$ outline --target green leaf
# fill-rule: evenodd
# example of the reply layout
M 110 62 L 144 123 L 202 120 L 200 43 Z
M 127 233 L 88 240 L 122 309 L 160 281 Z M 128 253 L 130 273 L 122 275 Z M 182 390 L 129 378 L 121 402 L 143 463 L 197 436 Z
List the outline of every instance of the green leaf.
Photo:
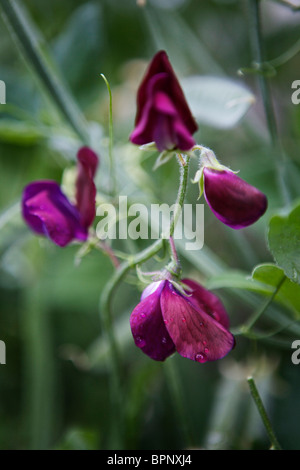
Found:
M 274 299 L 281 303 L 299 315 L 300 311 L 300 286 L 289 279 L 287 277 L 282 284 L 279 290 Z M 252 275 L 253 280 L 261 283 L 267 286 L 272 287 L 272 292 L 277 287 L 285 275 L 284 270 L 274 264 L 263 264 L 256 267 L 253 272 Z
M 271 218 L 269 223 L 268 238 L 269 248 L 276 262 L 284 271 L 287 277 L 288 277 L 295 282 L 300 283 L 300 201 L 298 201 L 294 207 L 288 213 L 276 214 Z
M 210 76 L 193 76 L 182 79 L 181 84 L 192 112 L 196 120 L 205 124 L 218 128 L 230 128 L 235 126 L 248 110 L 250 106 L 254 103 L 255 99 L 252 93 L 243 86 L 235 81 L 225 78 Z
M 206 287 L 210 289 L 226 288 L 241 289 L 254 292 L 266 296 L 271 296 L 285 275 L 284 271 L 279 267 L 274 264 L 268 263 L 256 266 L 253 271 L 252 276 L 250 276 L 240 271 L 233 271 L 224 273 L 213 277 L 206 283 Z M 286 278 L 275 297 L 274 300 L 289 309 L 294 314 L 300 315 L 300 286 Z

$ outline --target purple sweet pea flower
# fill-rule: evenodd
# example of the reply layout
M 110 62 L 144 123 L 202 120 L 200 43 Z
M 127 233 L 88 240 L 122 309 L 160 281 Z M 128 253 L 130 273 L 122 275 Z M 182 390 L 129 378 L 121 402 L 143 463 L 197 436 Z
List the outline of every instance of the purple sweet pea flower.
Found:
M 139 88 L 137 96 L 137 112 L 135 122 L 135 128 L 130 137 L 131 142 L 138 145 L 143 145 L 154 141 L 159 151 L 178 149 L 184 151 L 190 150 L 195 145 L 195 141 L 192 136 L 198 127 L 192 115 L 183 93 L 182 89 L 169 61 L 165 51 L 159 51 L 152 60 Z
M 25 188 L 23 192 L 22 203 L 22 214 L 25 221 L 30 228 L 38 234 L 46 236 L 59 246 L 64 247 L 75 239 L 81 241 L 85 241 L 88 236 L 88 230 L 95 216 L 95 206 L 96 188 L 93 180 L 98 163 L 98 157 L 92 150 L 87 147 L 83 147 L 79 151 L 77 156 L 78 160 L 78 174 L 76 182 L 76 205 L 73 205 L 63 193 L 58 183 L 50 180 L 42 180 L 30 183 Z
M 142 294 L 141 301 L 132 312 L 130 319 L 130 324 L 135 343 L 142 351 L 153 359 L 159 361 L 163 361 L 176 351 L 182 356 L 201 363 L 217 360 L 222 358 L 231 351 L 235 344 L 235 339 L 228 329 L 229 321 L 226 311 L 220 300 L 213 294 L 194 281 L 187 279 L 182 281 L 187 287 L 185 297 L 169 280 L 155 282 L 146 288 Z
M 209 167 L 204 167 L 203 171 L 204 183 L 204 195 L 207 202 L 212 211 L 219 220 L 233 229 L 240 229 L 249 226 L 258 220 L 265 212 L 267 208 L 267 199 L 265 195 L 257 189 L 243 180 L 231 171 L 214 169 Z

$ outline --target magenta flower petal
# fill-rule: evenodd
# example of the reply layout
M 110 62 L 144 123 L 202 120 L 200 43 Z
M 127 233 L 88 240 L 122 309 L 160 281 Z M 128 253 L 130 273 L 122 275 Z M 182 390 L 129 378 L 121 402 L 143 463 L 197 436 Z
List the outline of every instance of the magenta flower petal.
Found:
M 82 147 L 77 154 L 78 164 L 78 174 L 76 182 L 76 205 L 81 217 L 81 225 L 87 229 L 91 226 L 96 214 L 96 188 L 94 183 L 94 179 L 98 164 L 98 158 L 94 151 L 87 147 Z
M 49 237 L 53 242 L 62 247 L 70 243 L 73 239 L 77 239 L 83 241 L 87 239 L 87 231 L 80 223 L 80 215 L 76 208 L 73 206 L 62 192 L 58 184 L 54 181 L 42 180 L 30 184 L 26 186 L 23 192 L 22 205 L 22 213 L 24 219 L 31 229 L 37 233 Z
M 183 279 L 182 282 L 189 287 L 192 291 L 187 291 L 189 296 L 188 299 L 193 305 L 197 309 L 203 310 L 215 320 L 225 327 L 227 330 L 229 327 L 229 318 L 224 306 L 218 297 L 210 291 L 206 289 L 198 283 L 192 280 L 188 279 Z
M 198 127 L 192 115 L 185 98 L 182 90 L 165 52 L 160 50 L 154 57 L 139 88 L 137 98 L 137 113 L 135 123 L 135 128 L 130 137 L 130 140 L 137 145 L 142 145 L 154 141 L 160 151 L 173 149 L 177 148 L 184 151 L 191 149 L 195 143 L 192 134 L 196 131 Z
M 267 206 L 267 199 L 264 194 L 254 187 L 247 183 L 231 171 L 223 170 L 221 171 L 206 167 L 203 169 L 204 175 L 204 192 L 205 198 L 209 206 L 215 215 L 220 221 L 234 229 L 240 229 L 249 226 L 255 222 L 265 213 Z
M 167 330 L 162 317 L 160 305 L 160 296 L 164 283 L 163 281 L 159 287 L 153 292 L 142 300 L 135 308 L 132 313 L 130 319 L 130 324 L 135 343 L 143 352 L 153 359 L 159 361 L 163 361 L 175 351 L 174 343 L 172 341 Z
M 235 344 L 234 336 L 223 326 L 202 309 L 178 292 L 170 282 L 166 282 L 160 297 L 162 315 L 169 334 L 175 345 L 177 352 L 184 357 L 203 363 L 209 361 L 217 360 L 222 358 L 231 351 Z

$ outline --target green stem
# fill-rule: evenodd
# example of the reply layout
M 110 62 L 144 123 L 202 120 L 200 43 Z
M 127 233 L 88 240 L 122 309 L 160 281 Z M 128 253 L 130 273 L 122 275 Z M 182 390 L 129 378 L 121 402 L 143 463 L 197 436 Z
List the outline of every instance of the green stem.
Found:
M 274 59 L 269 61 L 269 62 L 274 68 L 279 67 L 285 64 L 297 55 L 300 51 L 300 39 L 298 39 L 289 49 L 279 56 Z
M 278 442 L 267 414 L 264 406 L 255 383 L 253 378 L 251 376 L 247 379 L 251 394 L 262 420 L 266 430 L 269 438 L 272 445 L 272 449 L 277 450 L 281 450 L 281 447 Z
M 139 253 L 131 257 L 120 265 L 106 285 L 102 293 L 100 301 L 100 308 L 103 328 L 109 342 L 111 366 L 111 394 L 114 429 L 119 448 L 121 448 L 124 435 L 124 425 L 122 399 L 122 394 L 121 389 L 122 385 L 121 362 L 117 344 L 114 333 L 113 319 L 112 315 L 111 306 L 115 291 L 128 272 L 133 268 L 147 261 L 157 254 L 162 248 L 164 244 L 164 236 L 154 242 L 154 243 Z M 189 163 L 189 156 L 184 166 L 181 166 L 181 172 L 180 183 L 176 203 L 176 209 L 170 224 L 169 236 L 172 236 L 184 202 L 187 187 Z
M 176 267 L 177 266 L 179 265 L 179 260 L 175 245 L 174 240 L 172 236 L 170 236 L 169 240 L 171 255 L 171 257 Z
M 287 181 L 285 164 L 286 166 L 286 156 L 282 146 L 278 131 L 278 130 L 270 88 L 268 79 L 263 72 L 262 67 L 264 63 L 263 40 L 260 11 L 260 0 L 248 0 L 249 10 L 249 18 L 252 50 L 253 58 L 259 70 L 258 77 L 258 81 L 262 98 L 271 144 L 275 159 L 275 165 L 279 189 L 283 200 L 284 205 L 288 205 L 290 201 L 290 196 Z
M 26 371 L 25 381 L 22 390 L 25 424 L 27 428 L 26 435 L 29 439 L 29 448 L 33 450 L 46 450 L 51 448 L 55 432 L 57 405 L 55 398 L 56 393 L 55 372 L 54 364 L 53 343 L 51 335 L 51 317 L 46 307 L 45 298 L 45 292 L 43 281 L 36 281 L 26 288 L 24 294 L 23 314 L 21 318 L 22 334 L 22 358 Z
M 175 205 L 176 209 L 173 215 L 170 225 L 169 238 L 173 236 L 175 229 L 177 223 L 183 206 L 186 193 L 189 165 L 190 161 L 190 157 L 191 156 L 187 155 L 185 165 L 181 164 L 179 159 L 180 173 L 180 181 L 179 188 Z
M 114 197 L 117 193 L 116 184 L 116 179 L 114 163 L 113 154 L 113 121 L 112 100 L 112 94 L 111 89 L 109 83 L 104 74 L 100 74 L 103 79 L 107 87 L 109 95 L 109 151 L 110 173 L 111 188 L 110 192 Z
M 38 39 L 34 33 L 33 29 L 27 20 L 27 13 L 22 11 L 19 5 L 13 0 L 0 0 L 0 4 L 2 8 L 4 18 L 15 42 L 23 54 L 27 65 L 30 65 L 33 71 L 40 81 L 56 105 L 59 110 L 73 129 L 83 143 L 88 144 L 88 136 L 86 123 L 80 111 L 70 95 L 65 88 L 55 72 L 51 68 L 43 53 L 38 45 Z

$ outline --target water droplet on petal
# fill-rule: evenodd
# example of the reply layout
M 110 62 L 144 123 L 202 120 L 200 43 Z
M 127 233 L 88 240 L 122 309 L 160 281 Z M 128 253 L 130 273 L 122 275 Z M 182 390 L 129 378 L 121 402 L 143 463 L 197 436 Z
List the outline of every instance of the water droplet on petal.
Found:
M 207 343 L 204 339 L 203 344 L 205 347 L 207 344 Z
M 182 322 L 186 322 L 186 318 L 184 317 L 182 317 Z
M 167 340 L 166 337 L 163 337 L 162 339 L 162 343 L 165 344 L 166 344 Z
M 199 325 L 199 326 L 203 327 L 201 326 L 204 326 L 204 323 L 202 322 L 200 322 Z
M 204 349 L 205 354 L 206 353 L 210 352 L 209 351 L 209 350 L 206 346 Z
M 141 336 L 137 336 L 136 338 L 136 342 L 138 346 L 139 347 L 141 348 L 145 346 L 146 345 L 146 341 Z
M 202 363 L 206 362 L 206 357 L 204 353 L 197 353 L 195 356 L 195 361 L 200 362 L 198 363 Z
M 146 316 L 146 314 L 145 313 L 141 313 L 140 316 L 141 318 L 145 318 Z
M 168 324 L 168 320 L 164 320 L 164 323 L 167 324 Z

